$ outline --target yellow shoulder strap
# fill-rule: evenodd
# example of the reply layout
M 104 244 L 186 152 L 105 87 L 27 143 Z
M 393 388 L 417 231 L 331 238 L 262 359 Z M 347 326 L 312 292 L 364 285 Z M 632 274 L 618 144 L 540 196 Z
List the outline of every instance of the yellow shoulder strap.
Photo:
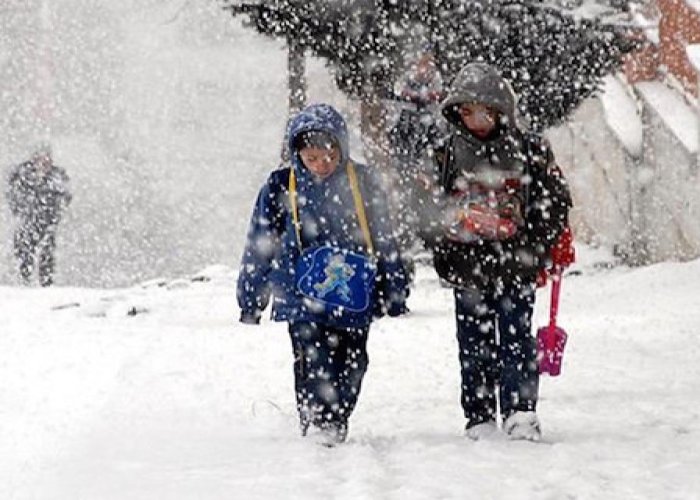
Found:
M 372 239 L 365 210 L 364 203 L 360 189 L 354 164 L 350 161 L 347 166 L 347 171 L 353 194 L 355 204 L 356 212 L 358 216 L 360 226 L 364 236 L 369 253 L 374 255 L 374 248 Z
M 348 162 L 347 167 L 347 173 L 350 183 L 355 205 L 355 207 L 359 222 L 369 253 L 374 255 L 374 247 L 364 206 L 364 203 L 360 189 L 355 168 L 353 162 Z M 296 178 L 294 168 L 290 168 L 289 187 L 289 195 L 294 227 L 299 245 L 301 248 L 301 232 L 297 200 L 296 183 Z
M 296 235 L 299 246 L 300 249 L 302 245 L 301 238 L 300 225 L 297 201 L 296 182 L 296 178 L 295 174 L 294 167 L 290 167 L 289 188 L 288 186 L 294 228 L 295 228 Z

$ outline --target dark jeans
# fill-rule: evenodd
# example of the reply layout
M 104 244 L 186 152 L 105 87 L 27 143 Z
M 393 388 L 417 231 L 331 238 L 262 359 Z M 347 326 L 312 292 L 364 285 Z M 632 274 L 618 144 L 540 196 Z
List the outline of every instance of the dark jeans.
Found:
M 531 320 L 534 304 L 534 284 L 521 287 L 513 286 L 498 290 L 455 290 L 456 306 L 457 334 L 461 367 L 462 389 L 461 401 L 466 418 L 472 423 L 495 419 L 496 413 L 496 402 L 495 385 L 499 386 L 501 412 L 505 419 L 515 411 L 535 411 L 539 381 L 536 340 L 531 332 Z M 499 336 L 499 343 L 496 339 L 496 328 Z
M 42 286 L 50 286 L 53 282 L 55 260 L 54 256 L 56 243 L 55 244 L 56 225 L 47 226 L 30 224 L 21 225 L 15 232 L 14 239 L 14 254 L 18 261 L 20 277 L 24 283 L 29 283 L 38 259 L 38 267 L 39 281 Z
M 289 328 L 294 356 L 294 369 L 296 400 L 303 430 L 310 424 L 323 428 L 330 426 L 346 426 L 348 419 L 355 408 L 361 387 L 362 380 L 369 362 L 366 347 L 368 329 L 337 329 L 311 323 L 292 323 Z

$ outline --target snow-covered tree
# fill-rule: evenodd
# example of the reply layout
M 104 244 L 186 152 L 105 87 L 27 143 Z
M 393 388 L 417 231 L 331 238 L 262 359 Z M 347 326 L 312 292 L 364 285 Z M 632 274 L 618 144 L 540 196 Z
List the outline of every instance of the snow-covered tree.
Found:
M 312 2 L 297 0 L 266 0 L 250 3 L 221 0 L 233 15 L 246 15 L 249 24 L 263 34 L 286 39 L 326 60 L 333 69 L 339 88 L 351 97 L 369 100 L 389 93 L 405 67 L 405 56 L 409 48 L 422 41 L 431 43 L 444 76 L 447 81 L 467 62 L 478 60 L 492 63 L 511 81 L 520 98 L 520 110 L 534 128 L 540 130 L 561 122 L 586 98 L 592 95 L 599 89 L 602 77 L 619 67 L 625 54 L 636 46 L 624 28 L 605 23 L 596 17 L 588 18 L 577 15 L 558 4 L 548 4 L 535 0 L 420 0 L 409 2 L 397 2 L 393 0 L 323 0 Z

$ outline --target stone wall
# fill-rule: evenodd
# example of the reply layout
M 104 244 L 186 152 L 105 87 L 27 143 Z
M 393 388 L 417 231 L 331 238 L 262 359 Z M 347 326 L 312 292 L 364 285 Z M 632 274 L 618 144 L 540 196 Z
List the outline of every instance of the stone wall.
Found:
M 628 262 L 641 264 L 669 260 L 686 260 L 700 256 L 700 176 L 697 159 L 697 137 L 691 142 L 688 134 L 679 136 L 678 131 L 698 126 L 695 109 L 689 105 L 675 104 L 671 110 L 668 103 L 677 101 L 660 99 L 657 94 L 668 99 L 674 95 L 680 104 L 684 97 L 659 82 L 641 84 L 634 90 L 640 105 L 643 128 L 643 144 L 641 152 L 636 158 L 608 125 L 601 98 L 592 99 L 582 105 L 570 123 L 549 133 L 559 163 L 569 179 L 576 206 L 572 213 L 572 225 L 578 241 L 612 246 Z M 680 123 L 671 120 L 685 120 Z

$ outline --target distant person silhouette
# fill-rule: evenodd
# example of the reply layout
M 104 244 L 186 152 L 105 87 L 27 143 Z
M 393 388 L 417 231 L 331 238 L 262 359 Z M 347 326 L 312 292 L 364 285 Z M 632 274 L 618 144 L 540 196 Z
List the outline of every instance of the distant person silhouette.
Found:
M 8 195 L 10 209 L 17 222 L 14 235 L 14 254 L 18 261 L 20 278 L 23 284 L 29 285 L 34 270 L 37 266 L 40 286 L 49 286 L 53 284 L 55 260 L 56 231 L 63 211 L 70 203 L 72 198 L 68 185 L 69 179 L 64 169 L 54 166 L 50 144 L 42 144 L 33 154 L 30 160 L 18 165 L 11 170 L 9 178 Z

